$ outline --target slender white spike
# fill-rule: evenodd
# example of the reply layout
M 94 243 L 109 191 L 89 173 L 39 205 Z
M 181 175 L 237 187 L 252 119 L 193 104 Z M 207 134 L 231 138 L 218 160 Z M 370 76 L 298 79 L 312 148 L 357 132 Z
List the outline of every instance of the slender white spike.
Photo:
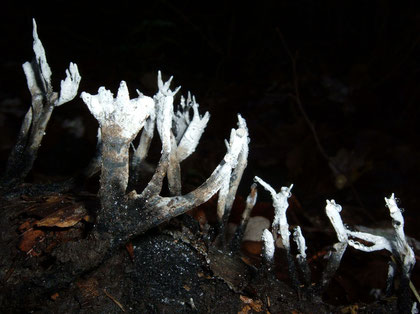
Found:
M 293 238 L 297 245 L 298 251 L 299 252 L 297 255 L 298 258 L 306 259 L 306 243 L 305 239 L 302 234 L 300 226 L 297 226 L 293 234 Z
M 41 75 L 44 86 L 43 86 L 45 90 L 48 94 L 52 92 L 51 79 L 52 73 L 50 68 L 47 62 L 46 57 L 45 50 L 40 39 L 39 38 L 37 31 L 37 27 L 35 19 L 33 19 L 33 48 L 35 55 L 36 61 L 39 66 L 40 74 Z
M 274 262 L 275 245 L 272 233 L 267 229 L 264 229 L 262 236 L 263 246 L 264 258 L 267 262 L 272 263 Z

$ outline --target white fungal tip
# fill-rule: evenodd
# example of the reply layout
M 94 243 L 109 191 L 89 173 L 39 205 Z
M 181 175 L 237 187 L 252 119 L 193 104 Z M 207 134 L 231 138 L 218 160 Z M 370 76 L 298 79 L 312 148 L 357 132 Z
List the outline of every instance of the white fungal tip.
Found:
M 264 229 L 262 236 L 262 240 L 264 244 L 264 256 L 265 260 L 271 262 L 274 260 L 274 256 L 275 248 L 273 236 L 271 232 L 267 229 Z

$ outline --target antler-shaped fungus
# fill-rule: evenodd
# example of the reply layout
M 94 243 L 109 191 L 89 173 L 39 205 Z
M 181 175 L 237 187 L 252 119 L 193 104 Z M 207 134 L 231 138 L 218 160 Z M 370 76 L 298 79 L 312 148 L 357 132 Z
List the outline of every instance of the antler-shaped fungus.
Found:
M 51 83 L 51 78 L 52 72 L 47 62 L 44 48 L 38 36 L 35 19 L 33 19 L 33 48 L 35 55 L 33 62 L 25 62 L 22 66 L 27 80 L 27 84 L 32 97 L 32 103 L 24 118 L 21 128 L 19 132 L 16 144 L 10 153 L 5 173 L 2 179 L 2 185 L 8 186 L 12 186 L 23 180 L 30 171 L 37 156 L 38 149 L 40 145 L 50 118 L 54 108 L 72 100 L 76 96 L 81 78 L 76 64 L 70 63 L 69 67 L 66 71 L 66 79 L 61 81 L 61 89 L 59 94 L 53 91 Z
M 245 120 L 238 116 L 238 128 L 232 130 L 227 152 L 223 159 L 208 179 L 199 187 L 186 195 L 181 195 L 179 168 L 179 163 L 194 151 L 209 118 L 207 113 L 201 118 L 198 113 L 198 104 L 194 101 L 190 103 L 195 113 L 192 120 L 185 119 L 185 126 L 183 134 L 177 133 L 177 140 L 173 132 L 172 124 L 174 120 L 173 99 L 179 88 L 172 92 L 169 87 L 171 79 L 164 83 L 159 72 L 158 79 L 159 92 L 152 98 L 144 96 L 140 93 L 138 98 L 130 100 L 126 84 L 122 82 L 116 98 L 114 100 L 112 93 L 103 87 L 100 88 L 97 95 L 82 93 L 82 98 L 99 123 L 101 132 L 102 152 L 102 165 L 100 194 L 101 202 L 101 208 L 97 218 L 97 226 L 99 230 L 112 234 L 116 244 L 120 243 L 135 234 L 139 234 L 171 218 L 181 214 L 205 202 L 213 195 L 218 192 L 231 177 L 233 169 L 237 169 L 244 152 L 248 152 L 248 133 Z M 143 191 L 139 194 L 134 190 L 126 194 L 129 175 L 129 151 L 130 143 L 143 127 L 147 126 L 144 143 L 148 146 L 152 137 L 152 128 L 156 125 L 162 144 L 162 154 L 154 175 Z M 162 186 L 162 181 L 167 176 L 171 191 L 174 196 L 168 197 L 159 196 Z M 137 150 L 142 150 L 141 156 L 147 155 L 148 147 L 141 147 L 142 139 Z M 181 130 L 178 125 L 176 131 Z

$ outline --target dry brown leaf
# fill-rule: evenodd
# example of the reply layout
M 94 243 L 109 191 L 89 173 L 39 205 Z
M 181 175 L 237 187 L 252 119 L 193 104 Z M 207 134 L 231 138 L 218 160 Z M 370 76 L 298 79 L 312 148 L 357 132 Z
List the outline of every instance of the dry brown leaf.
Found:
M 18 228 L 18 231 L 23 232 L 24 232 L 30 229 L 30 227 L 31 229 L 33 224 L 29 221 L 25 221 L 25 222 L 21 224 Z
M 64 228 L 73 226 L 86 217 L 88 214 L 84 206 L 77 204 L 67 206 L 56 211 L 35 223 L 36 226 L 41 227 L 57 227 Z
M 41 239 L 44 237 L 44 232 L 41 230 L 37 230 L 31 229 L 26 232 L 22 235 L 22 239 L 18 246 L 19 250 L 23 251 L 24 252 L 29 252 L 39 241 Z
M 250 306 L 251 309 L 256 312 L 262 312 L 263 310 L 263 305 L 261 300 L 254 300 L 250 298 L 243 295 L 240 295 L 240 298 L 242 302 Z
M 239 314 L 248 314 L 251 309 L 252 308 L 248 305 L 246 305 L 241 309 L 242 310 L 237 313 Z

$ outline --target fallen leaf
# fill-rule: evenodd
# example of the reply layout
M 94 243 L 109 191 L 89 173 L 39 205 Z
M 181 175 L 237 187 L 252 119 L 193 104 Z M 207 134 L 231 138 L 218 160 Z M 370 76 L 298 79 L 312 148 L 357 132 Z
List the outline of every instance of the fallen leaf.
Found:
M 250 306 L 251 309 L 256 312 L 261 312 L 263 311 L 262 307 L 263 307 L 262 301 L 260 300 L 254 300 L 251 298 L 247 297 L 243 295 L 240 295 L 240 298 L 242 302 Z
M 248 305 L 245 305 L 242 309 L 242 310 L 237 313 L 239 314 L 248 314 L 251 309 L 252 308 Z
M 79 204 L 72 204 L 72 205 L 61 208 L 57 210 L 51 214 L 40 220 L 35 223 L 36 226 L 41 227 L 57 227 L 64 228 L 73 226 L 83 219 L 87 216 L 89 217 L 85 208 L 85 207 Z
M 18 231 L 23 232 L 24 232 L 30 229 L 30 227 L 31 229 L 33 224 L 29 221 L 25 221 L 25 222 L 21 224 L 18 228 Z
M 33 249 L 35 245 L 39 242 L 39 240 L 43 238 L 45 234 L 42 230 L 36 230 L 32 229 L 27 231 L 22 235 L 22 239 L 18 246 L 19 250 L 20 250 L 24 252 L 28 252 L 32 249 Z

